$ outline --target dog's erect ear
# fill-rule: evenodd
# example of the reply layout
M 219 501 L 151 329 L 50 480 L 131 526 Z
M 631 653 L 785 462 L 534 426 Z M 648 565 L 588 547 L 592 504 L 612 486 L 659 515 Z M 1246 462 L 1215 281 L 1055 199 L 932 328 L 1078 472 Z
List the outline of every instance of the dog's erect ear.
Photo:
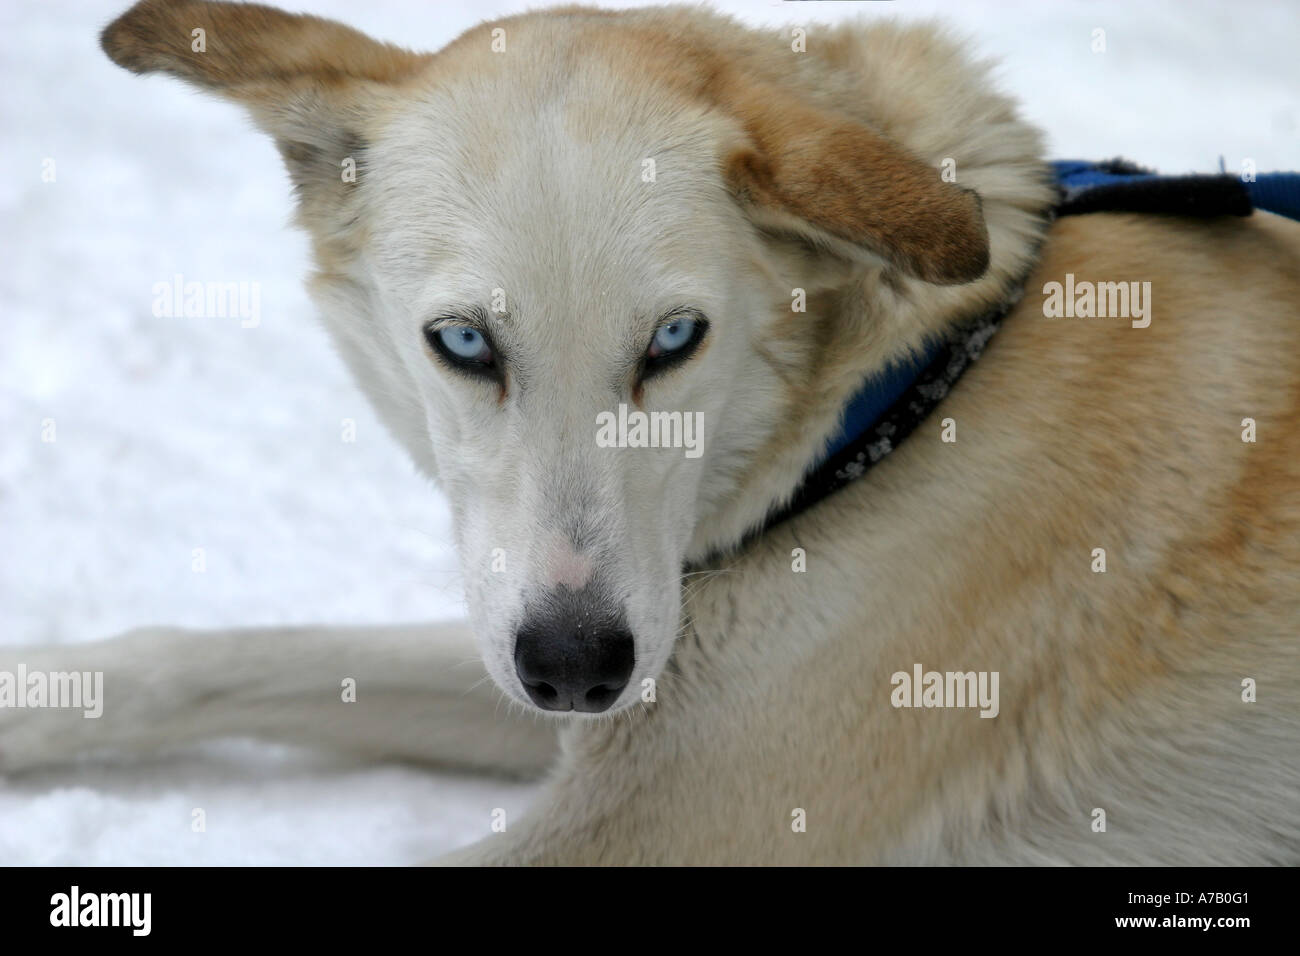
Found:
M 807 104 L 770 85 L 731 80 L 715 85 L 711 98 L 740 121 L 751 142 L 728 155 L 723 174 L 756 223 L 768 229 L 793 233 L 851 256 L 867 251 L 912 276 L 938 285 L 970 282 L 985 274 L 989 261 L 988 237 L 978 194 L 941 180 L 940 172 L 865 125 Z
M 190 0 L 142 0 L 103 30 L 101 47 L 114 62 L 137 73 L 167 72 L 246 106 L 259 126 L 275 138 L 296 184 L 305 191 L 323 177 L 342 183 L 341 163 L 365 146 L 361 123 L 378 91 L 414 76 L 432 58 L 372 40 L 354 29 L 312 16 L 290 14 L 261 5 Z

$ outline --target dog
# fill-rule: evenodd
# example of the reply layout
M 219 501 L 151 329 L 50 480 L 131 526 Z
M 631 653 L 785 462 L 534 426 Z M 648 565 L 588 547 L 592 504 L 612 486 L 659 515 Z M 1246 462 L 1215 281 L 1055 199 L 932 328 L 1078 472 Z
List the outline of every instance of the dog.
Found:
M 1300 862 L 1300 335 L 1300 224 L 1264 213 L 1231 220 L 1106 213 L 1060 219 L 1040 135 L 991 84 L 985 67 L 937 26 L 867 21 L 797 32 L 752 29 L 701 8 L 551 9 L 482 24 L 434 54 L 413 54 L 332 22 L 251 4 L 142 0 L 103 31 L 107 56 L 136 73 L 166 72 L 244 107 L 284 155 L 317 265 L 309 287 L 337 347 L 387 427 L 450 501 L 470 614 L 465 625 L 259 629 L 198 633 L 151 627 L 93 645 L 5 650 L 9 670 L 103 672 L 107 707 L 98 721 L 55 710 L 0 709 L 0 770 L 15 771 L 105 748 L 129 752 L 229 734 L 545 779 L 528 816 L 439 862 L 475 864 L 1241 864 Z M 861 453 L 817 499 L 793 508 L 860 388 L 988 314 L 1002 327 L 957 383 L 944 383 L 910 437 Z M 1044 303 L 1065 280 L 1145 283 L 1144 321 L 1054 313 Z M 635 416 L 660 424 L 664 442 L 634 439 Z M 342 680 L 365 691 L 343 704 Z

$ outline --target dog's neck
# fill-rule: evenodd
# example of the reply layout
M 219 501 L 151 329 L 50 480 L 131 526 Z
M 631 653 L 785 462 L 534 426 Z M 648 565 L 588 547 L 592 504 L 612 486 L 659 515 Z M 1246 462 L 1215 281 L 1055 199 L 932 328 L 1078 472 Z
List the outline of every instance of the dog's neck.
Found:
M 889 454 L 927 417 L 975 360 L 1021 296 L 1026 275 L 1006 287 L 1001 302 L 952 325 L 942 334 L 870 374 L 840 408 L 839 425 L 818 443 L 822 447 L 787 499 L 779 499 L 745 532 L 747 540 L 796 515 L 858 478 Z M 1225 174 L 1200 174 L 1166 177 L 1118 159 L 1099 162 L 1059 161 L 1051 165 L 1051 184 L 1060 201 L 1051 208 L 1050 218 L 1098 212 L 1122 212 L 1214 218 L 1249 215 L 1257 208 L 1300 220 L 1300 174 L 1262 174 L 1247 182 Z
M 1023 288 L 1015 288 L 999 305 L 951 328 L 947 335 L 926 344 L 923 353 L 894 363 L 867 378 L 844 406 L 841 425 L 828 441 L 826 452 L 813 463 L 789 503 L 769 514 L 762 525 L 750 533 L 757 534 L 794 517 L 851 482 L 857 480 L 901 445 L 930 415 L 980 355 L 1009 312 L 1020 299 Z
M 753 451 L 746 471 L 715 488 L 688 550 L 688 563 L 699 566 L 737 548 L 797 500 L 812 465 L 833 459 L 842 428 L 870 427 L 878 410 L 912 383 L 912 373 L 965 326 L 1002 313 L 1020 295 L 1022 283 L 1037 260 L 1058 194 L 1052 170 L 1042 159 L 1039 132 L 1019 120 L 1009 102 L 988 88 L 981 68 L 959 62 L 935 64 L 972 93 L 960 110 L 942 98 L 918 108 L 915 96 L 876 96 L 868 108 L 880 114 L 864 117 L 934 164 L 939 176 L 946 158 L 955 158 L 956 183 L 979 193 L 989 236 L 990 266 L 983 278 L 961 286 L 938 286 L 902 276 L 886 267 L 864 267 L 845 288 L 820 305 L 822 326 L 831 330 L 816 364 L 786 396 L 786 413 L 767 441 Z M 864 109 L 845 104 L 845 112 Z

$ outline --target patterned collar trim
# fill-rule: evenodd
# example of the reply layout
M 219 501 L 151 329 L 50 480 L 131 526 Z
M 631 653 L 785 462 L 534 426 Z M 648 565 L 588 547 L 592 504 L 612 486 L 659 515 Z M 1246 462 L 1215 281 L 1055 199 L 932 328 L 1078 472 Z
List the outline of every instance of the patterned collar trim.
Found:
M 945 337 L 931 345 L 921 359 L 899 363 L 871 377 L 847 404 L 843 424 L 821 459 L 811 467 L 799 489 L 786 507 L 770 515 L 760 530 L 766 530 L 798 514 L 860 477 L 894 451 L 931 413 L 980 355 L 1007 315 L 1023 295 L 1023 289 L 1018 288 L 1014 296 L 988 312 L 951 328 Z

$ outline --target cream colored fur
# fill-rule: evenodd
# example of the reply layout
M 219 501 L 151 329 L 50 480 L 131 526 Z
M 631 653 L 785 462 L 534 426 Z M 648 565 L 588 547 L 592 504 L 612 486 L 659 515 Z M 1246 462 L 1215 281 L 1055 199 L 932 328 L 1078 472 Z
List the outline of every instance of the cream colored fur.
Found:
M 311 284 L 330 333 L 393 433 L 453 502 L 473 627 L 134 634 L 95 646 L 3 651 L 0 665 L 106 670 L 106 716 L 87 722 L 52 711 L 0 711 L 0 769 L 19 769 L 99 747 L 142 749 L 208 736 L 243 734 L 514 773 L 549 772 L 535 810 L 450 863 L 1294 863 L 1300 860 L 1300 431 L 1300 225 L 1263 214 L 1225 223 L 1096 214 L 1053 224 L 1039 137 L 939 28 L 864 23 L 810 30 L 806 53 L 791 52 L 788 32 L 759 32 L 696 8 L 544 12 L 480 26 L 431 58 L 380 46 L 333 25 L 255 13 L 272 39 L 228 60 L 193 63 L 167 45 L 168 24 L 216 18 L 229 34 L 249 25 L 237 7 L 149 2 L 109 29 L 105 48 L 133 70 L 167 69 L 244 104 L 279 142 L 298 183 L 319 266 Z M 635 679 L 610 717 L 552 722 L 532 714 L 509 665 L 510 632 L 526 589 L 551 572 L 554 529 L 578 519 L 625 593 L 638 645 Z M 1027 292 L 985 355 L 917 433 L 870 475 L 736 551 L 743 535 L 792 492 L 864 375 L 1019 288 Z M 653 332 L 653 315 L 685 298 L 712 318 L 707 348 L 666 383 L 646 387 L 645 406 L 704 411 L 705 455 L 598 456 L 590 438 L 616 353 Z M 420 341 L 421 322 L 501 288 L 510 304 L 499 331 L 529 373 L 499 397 L 438 370 Z M 1153 283 L 1153 323 L 1044 318 L 1042 286 L 1065 276 Z M 892 708 L 890 675 L 913 667 L 1000 672 L 1000 712 Z M 906 189 L 878 191 L 881 220 L 859 218 L 861 198 L 805 147 L 814 134 L 820 151 L 866 148 Z M 950 157 L 987 230 L 987 273 L 963 283 L 942 271 L 970 250 L 968 194 L 914 179 Z M 384 690 L 362 713 L 336 703 L 339 674 Z M 326 176 L 351 149 L 366 157 L 354 188 Z M 913 217 L 934 234 L 934 255 L 906 235 Z M 704 574 L 681 578 L 681 565 L 730 550 Z M 792 289 L 808 291 L 808 312 L 791 312 Z M 506 575 L 488 569 L 495 548 L 512 562 Z M 1240 440 L 1244 417 L 1258 422 L 1258 442 Z M 1242 701 L 1242 679 L 1258 682 L 1258 701 Z M 645 678 L 657 681 L 655 703 L 638 698 Z M 1092 571 L 1093 548 L 1106 549 L 1107 572 Z M 941 441 L 941 419 L 955 422 L 957 442 Z M 495 26 L 505 30 L 506 51 L 490 50 Z M 517 706 L 502 709 L 487 674 Z

